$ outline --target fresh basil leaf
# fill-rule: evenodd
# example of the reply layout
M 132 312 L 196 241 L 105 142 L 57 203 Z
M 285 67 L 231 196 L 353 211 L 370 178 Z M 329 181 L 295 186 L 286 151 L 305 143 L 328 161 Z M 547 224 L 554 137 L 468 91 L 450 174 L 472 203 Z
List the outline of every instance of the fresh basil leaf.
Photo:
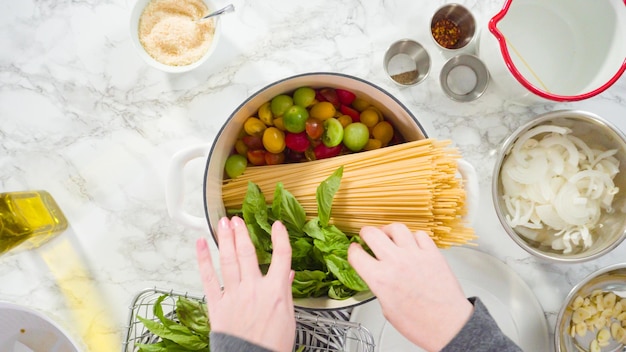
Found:
M 318 271 L 303 270 L 295 272 L 294 280 L 292 286 L 292 293 L 294 298 L 317 297 L 322 296 L 327 293 L 327 288 L 330 282 L 325 282 L 327 276 L 326 272 Z
M 342 300 L 344 300 L 351 297 L 355 295 L 356 291 L 352 290 L 348 288 L 339 281 L 337 280 L 330 285 L 328 292 L 328 296 L 333 299 Z
M 350 241 L 346 235 L 343 232 L 333 225 L 322 228 L 321 230 L 323 234 L 323 240 L 315 239 L 314 242 L 315 246 L 323 253 L 334 253 L 343 257 L 347 257 L 347 249 L 350 243 Z
M 350 265 L 346 259 L 334 254 L 329 254 L 324 256 L 326 264 L 329 270 L 340 282 L 350 289 L 359 292 L 369 290 L 368 286 Z
M 243 202 L 242 209 L 243 216 L 249 235 L 257 253 L 257 258 L 260 264 L 269 264 L 271 260 L 271 253 L 272 246 L 270 232 L 271 234 L 271 226 L 268 221 L 267 206 L 265 199 L 260 189 L 256 184 L 249 182 L 247 191 Z
M 271 226 L 268 221 L 268 216 L 267 212 L 268 208 L 265 198 L 258 185 L 257 185 L 252 182 L 248 182 L 248 186 L 242 207 L 242 210 L 245 222 L 249 224 L 253 223 L 258 224 L 267 234 L 271 233 Z
M 299 236 L 303 235 L 303 229 L 306 219 L 306 214 L 304 209 L 300 203 L 297 200 L 289 191 L 285 190 L 282 183 L 278 182 L 275 189 L 273 202 L 271 208 L 274 218 L 280 220 L 292 236 L 296 235 Z
M 343 172 L 343 165 L 319 185 L 316 191 L 316 198 L 318 210 L 318 217 L 319 217 L 321 226 L 324 227 L 329 224 L 333 198 L 339 188 Z
M 210 329 L 206 304 L 198 301 L 185 298 L 181 296 L 178 299 L 176 303 L 176 314 L 181 324 L 182 324 L 192 330 L 202 338 L 206 338 L 207 343 Z
M 208 343 L 204 341 L 185 327 L 179 324 L 167 326 L 158 322 L 143 318 L 138 316 L 137 319 L 152 333 L 164 339 L 170 340 L 183 347 L 193 351 L 199 350 L 208 346 Z
M 313 238 L 316 239 L 322 240 L 324 239 L 324 235 L 321 228 L 319 219 L 320 218 L 316 217 L 306 222 L 303 228 L 303 230 L 308 236 Z

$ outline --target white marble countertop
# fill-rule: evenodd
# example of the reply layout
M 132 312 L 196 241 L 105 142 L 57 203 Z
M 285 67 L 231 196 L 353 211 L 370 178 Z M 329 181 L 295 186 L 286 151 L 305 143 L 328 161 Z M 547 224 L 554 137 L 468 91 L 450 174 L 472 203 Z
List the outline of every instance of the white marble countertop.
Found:
M 626 131 L 626 76 L 601 95 L 582 102 L 521 106 L 502 100 L 491 85 L 482 98 L 470 103 L 456 103 L 444 96 L 437 79 L 444 60 L 429 37 L 428 26 L 431 14 L 445 1 L 418 2 L 407 0 L 377 1 L 327 1 L 308 2 L 281 0 L 258 1 L 234 0 L 236 11 L 221 18 L 223 32 L 216 55 L 192 73 L 169 75 L 147 66 L 136 53 L 129 38 L 129 17 L 133 0 L 43 2 L 26 0 L 0 3 L 0 192 L 45 188 L 52 193 L 71 223 L 71 230 L 36 251 L 15 250 L 0 257 L 0 299 L 36 308 L 51 316 L 91 351 L 119 351 L 132 297 L 143 288 L 156 287 L 201 293 L 193 246 L 197 237 L 207 234 L 182 227 L 168 217 L 165 200 L 165 180 L 171 155 L 186 147 L 212 141 L 224 121 L 245 98 L 270 82 L 299 73 L 319 71 L 341 72 L 363 78 L 393 93 L 415 114 L 431 137 L 452 139 L 478 171 L 481 191 L 480 220 L 476 224 L 479 249 L 500 259 L 513 268 L 534 291 L 544 310 L 551 330 L 564 297 L 576 283 L 595 269 L 624 260 L 626 242 L 602 258 L 581 264 L 560 265 L 536 259 L 518 247 L 503 231 L 494 212 L 489 189 L 497 145 L 515 128 L 540 113 L 562 108 L 587 110 L 604 117 Z M 381 61 L 385 50 L 395 39 L 413 38 L 425 45 L 433 60 L 430 76 L 421 85 L 400 89 L 385 76 Z M 202 216 L 202 184 L 204 161 L 191 162 L 185 172 L 188 211 Z M 473 1 L 464 1 L 482 26 L 502 5 L 503 1 Z

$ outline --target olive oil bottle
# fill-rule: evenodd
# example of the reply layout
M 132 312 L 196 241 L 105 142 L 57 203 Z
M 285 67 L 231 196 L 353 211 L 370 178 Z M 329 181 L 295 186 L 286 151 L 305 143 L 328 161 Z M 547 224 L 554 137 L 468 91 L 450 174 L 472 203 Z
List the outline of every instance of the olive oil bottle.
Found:
M 68 227 L 68 223 L 63 213 L 55 201 L 49 193 L 45 191 L 24 191 L 18 192 L 0 193 L 0 255 L 25 242 L 31 248 L 37 247 L 47 241 L 54 236 L 64 231 Z

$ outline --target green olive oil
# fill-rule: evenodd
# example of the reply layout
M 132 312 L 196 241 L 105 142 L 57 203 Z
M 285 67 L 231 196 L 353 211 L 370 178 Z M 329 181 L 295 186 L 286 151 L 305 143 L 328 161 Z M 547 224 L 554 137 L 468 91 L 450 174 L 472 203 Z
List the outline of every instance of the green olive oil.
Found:
M 0 255 L 25 242 L 31 247 L 37 247 L 47 241 L 55 235 L 61 233 L 68 227 L 68 223 L 64 215 L 50 194 L 45 191 L 26 191 L 18 192 L 0 193 Z

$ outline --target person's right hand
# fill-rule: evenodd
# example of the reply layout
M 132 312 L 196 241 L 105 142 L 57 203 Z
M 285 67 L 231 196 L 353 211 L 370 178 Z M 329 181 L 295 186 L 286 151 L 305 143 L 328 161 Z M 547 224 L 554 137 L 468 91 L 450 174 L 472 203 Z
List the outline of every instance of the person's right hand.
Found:
M 350 263 L 369 286 L 380 302 L 384 316 L 402 335 L 415 344 L 429 351 L 439 351 L 448 344 L 467 322 L 473 311 L 473 306 L 466 298 L 460 285 L 443 256 L 430 237 L 424 232 L 420 231 L 413 233 L 403 224 L 395 223 L 381 228 L 363 227 L 360 232 L 361 237 L 377 257 L 370 256 L 359 244 L 352 243 L 348 251 L 348 259 Z

